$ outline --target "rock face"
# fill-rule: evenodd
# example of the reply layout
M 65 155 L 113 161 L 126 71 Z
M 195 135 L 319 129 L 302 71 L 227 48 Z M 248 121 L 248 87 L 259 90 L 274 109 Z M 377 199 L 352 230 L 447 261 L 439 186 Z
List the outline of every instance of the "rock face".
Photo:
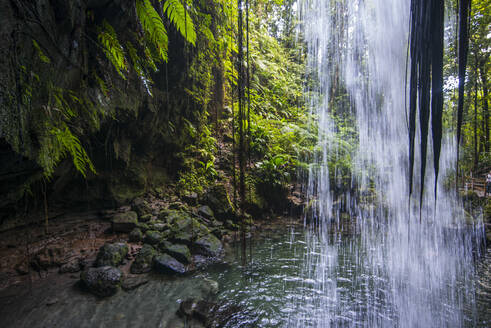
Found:
M 234 209 L 231 202 L 228 194 L 225 188 L 225 186 L 221 185 L 216 185 L 208 190 L 204 198 L 206 204 L 210 206 L 214 213 L 217 218 L 221 220 L 226 220 L 234 216 Z
M 112 230 L 115 232 L 121 232 L 128 233 L 132 231 L 137 225 L 138 222 L 137 217 L 137 213 L 132 211 L 127 211 L 129 212 L 115 214 L 112 219 Z
M 167 274 L 184 274 L 187 272 L 187 268 L 181 263 L 174 258 L 167 254 L 163 254 L 155 257 L 154 260 L 154 267 L 157 272 Z
M 94 268 L 90 268 L 86 270 L 81 273 L 81 280 L 88 290 L 94 294 L 101 297 L 105 297 L 113 295 L 117 292 L 121 283 L 122 276 L 122 272 L 118 269 L 110 266 L 104 266 L 102 267 Z
M 130 268 L 130 272 L 134 274 L 138 274 L 145 273 L 151 271 L 152 267 L 153 260 L 157 253 L 155 249 L 151 245 L 145 244 L 140 250 Z
M 198 239 L 194 242 L 194 246 L 196 250 L 196 252 L 202 255 L 217 258 L 221 256 L 223 252 L 223 246 L 221 242 L 213 234 L 208 234 Z
M 186 245 L 178 244 L 173 244 L 169 242 L 165 241 L 159 245 L 159 247 L 161 251 L 170 255 L 182 263 L 186 264 L 190 263 L 191 259 L 191 253 L 189 249 Z
M 95 265 L 98 267 L 107 266 L 113 266 L 115 267 L 121 264 L 125 257 L 128 253 L 128 246 L 124 243 L 105 243 L 100 249 L 96 261 Z

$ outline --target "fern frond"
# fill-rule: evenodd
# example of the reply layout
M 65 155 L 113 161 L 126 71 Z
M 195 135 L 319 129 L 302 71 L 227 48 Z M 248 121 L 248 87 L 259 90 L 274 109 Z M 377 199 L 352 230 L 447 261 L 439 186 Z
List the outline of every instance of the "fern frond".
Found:
M 85 150 L 82 146 L 80 141 L 77 137 L 72 134 L 68 127 L 63 130 L 58 128 L 51 131 L 51 132 L 56 138 L 60 146 L 61 154 L 66 155 L 68 152 L 72 157 L 73 163 L 76 169 L 85 177 L 86 177 L 87 168 L 94 173 L 96 173 L 95 169 L 88 155 Z
M 168 57 L 167 53 L 168 49 L 168 38 L 166 29 L 161 18 L 155 9 L 152 5 L 149 0 L 136 0 L 136 12 L 144 31 L 147 36 L 151 41 L 156 48 L 162 61 L 167 62 Z
M 195 46 L 196 40 L 196 33 L 194 25 L 192 20 L 188 12 L 179 0 L 166 0 L 163 6 L 163 10 L 167 15 L 170 21 L 175 25 L 177 29 L 182 35 L 186 40 Z
M 126 79 L 123 73 L 127 68 L 126 64 L 124 51 L 118 39 L 114 29 L 108 22 L 104 20 L 103 23 L 102 30 L 99 32 L 98 39 L 102 46 L 106 56 L 111 62 L 116 69 L 119 75 L 124 79 Z

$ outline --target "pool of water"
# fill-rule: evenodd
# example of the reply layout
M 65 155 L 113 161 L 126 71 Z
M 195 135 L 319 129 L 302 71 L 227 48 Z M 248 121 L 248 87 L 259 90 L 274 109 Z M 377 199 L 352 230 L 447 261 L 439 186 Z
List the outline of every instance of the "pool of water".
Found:
M 336 234 L 331 239 L 332 245 L 317 245 L 321 247 L 328 247 L 327 258 L 321 260 L 315 248 L 311 248 L 313 237 L 300 226 L 290 225 L 276 228 L 263 233 L 261 237 L 254 240 L 251 257 L 248 251 L 248 263 L 243 267 L 239 244 L 229 248 L 226 258 L 230 266 L 210 270 L 199 275 L 218 281 L 220 286 L 219 297 L 223 304 L 238 303 L 242 310 L 229 320 L 225 327 L 405 327 L 404 323 L 399 322 L 390 297 L 389 285 L 382 270 L 373 270 L 373 265 L 367 266 L 362 262 L 377 260 L 369 257 L 377 250 L 364 250 L 360 245 L 361 236 L 357 234 Z M 491 248 L 476 263 L 475 291 L 459 293 L 465 297 L 460 301 L 465 313 L 463 322 L 452 322 L 452 309 L 448 309 L 448 321 L 449 326 L 480 327 L 490 327 L 491 320 Z M 314 275 L 308 270 L 315 270 L 316 265 L 328 266 L 327 274 L 323 276 Z M 317 279 L 325 279 L 322 283 Z M 372 268 L 370 272 L 366 268 Z

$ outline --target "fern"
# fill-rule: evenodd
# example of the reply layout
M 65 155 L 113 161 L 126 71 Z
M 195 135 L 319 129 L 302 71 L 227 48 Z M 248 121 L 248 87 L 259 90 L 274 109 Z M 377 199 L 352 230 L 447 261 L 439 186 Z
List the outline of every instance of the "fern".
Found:
M 167 62 L 168 58 L 167 52 L 168 48 L 168 38 L 166 29 L 161 18 L 155 9 L 152 5 L 149 0 L 136 0 L 136 12 L 144 31 L 147 36 L 155 46 L 162 61 Z
M 98 39 L 102 46 L 106 56 L 111 62 L 116 69 L 119 75 L 124 79 L 126 79 L 123 73 L 127 69 L 124 51 L 118 39 L 114 29 L 108 22 L 104 20 L 102 29 L 98 35 Z
M 170 21 L 175 25 L 177 29 L 183 36 L 186 40 L 195 46 L 196 40 L 196 33 L 193 22 L 189 14 L 180 1 L 181 0 L 166 0 L 163 6 L 163 10 L 167 15 Z

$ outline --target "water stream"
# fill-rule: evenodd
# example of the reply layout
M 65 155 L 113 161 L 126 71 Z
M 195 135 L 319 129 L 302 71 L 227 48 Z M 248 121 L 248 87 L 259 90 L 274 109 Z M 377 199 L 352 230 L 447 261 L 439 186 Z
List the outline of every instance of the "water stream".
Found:
M 453 136 L 448 133 L 444 139 L 440 168 L 441 175 L 437 186 L 438 198 L 434 197 L 434 178 L 432 161 L 428 160 L 424 195 L 421 207 L 419 202 L 420 184 L 419 168 L 422 159 L 416 156 L 413 199 L 408 197 L 408 135 L 406 103 L 406 73 L 410 0 L 335 1 L 301 0 L 300 14 L 303 25 L 303 34 L 308 48 L 309 68 L 318 80 L 318 87 L 311 92 L 309 102 L 318 119 L 320 146 L 321 150 L 310 173 L 308 185 L 309 199 L 316 204 L 306 238 L 309 250 L 304 267 L 305 274 L 312 279 L 314 292 L 303 300 L 312 310 L 304 317 L 300 316 L 290 327 L 364 326 L 369 327 L 425 327 L 464 326 L 469 318 L 464 315 L 464 307 L 473 307 L 475 290 L 473 279 L 475 274 L 473 260 L 478 252 L 483 226 L 478 222 L 466 222 L 461 204 L 453 191 L 444 187 L 447 172 L 451 171 L 456 158 Z M 335 90 L 344 87 L 349 96 L 351 113 L 356 117 L 356 130 L 358 134 L 358 146 L 352 160 L 353 173 L 350 190 L 335 194 L 338 172 L 329 165 L 332 158 L 342 151 L 336 139 L 338 127 L 331 114 Z M 338 292 L 340 264 L 345 257 L 346 247 L 340 247 L 339 235 L 327 233 L 339 224 L 343 206 L 351 217 L 355 217 L 360 235 L 358 240 L 349 244 L 351 262 L 356 264 L 357 280 L 352 283 L 366 287 L 357 289 L 354 299 L 346 299 L 343 294 Z M 337 321 L 340 315 L 352 320 L 355 316 L 359 322 L 354 324 Z M 372 194 L 372 201 L 367 204 L 360 203 L 363 194 Z M 416 146 L 422 139 L 416 136 Z

